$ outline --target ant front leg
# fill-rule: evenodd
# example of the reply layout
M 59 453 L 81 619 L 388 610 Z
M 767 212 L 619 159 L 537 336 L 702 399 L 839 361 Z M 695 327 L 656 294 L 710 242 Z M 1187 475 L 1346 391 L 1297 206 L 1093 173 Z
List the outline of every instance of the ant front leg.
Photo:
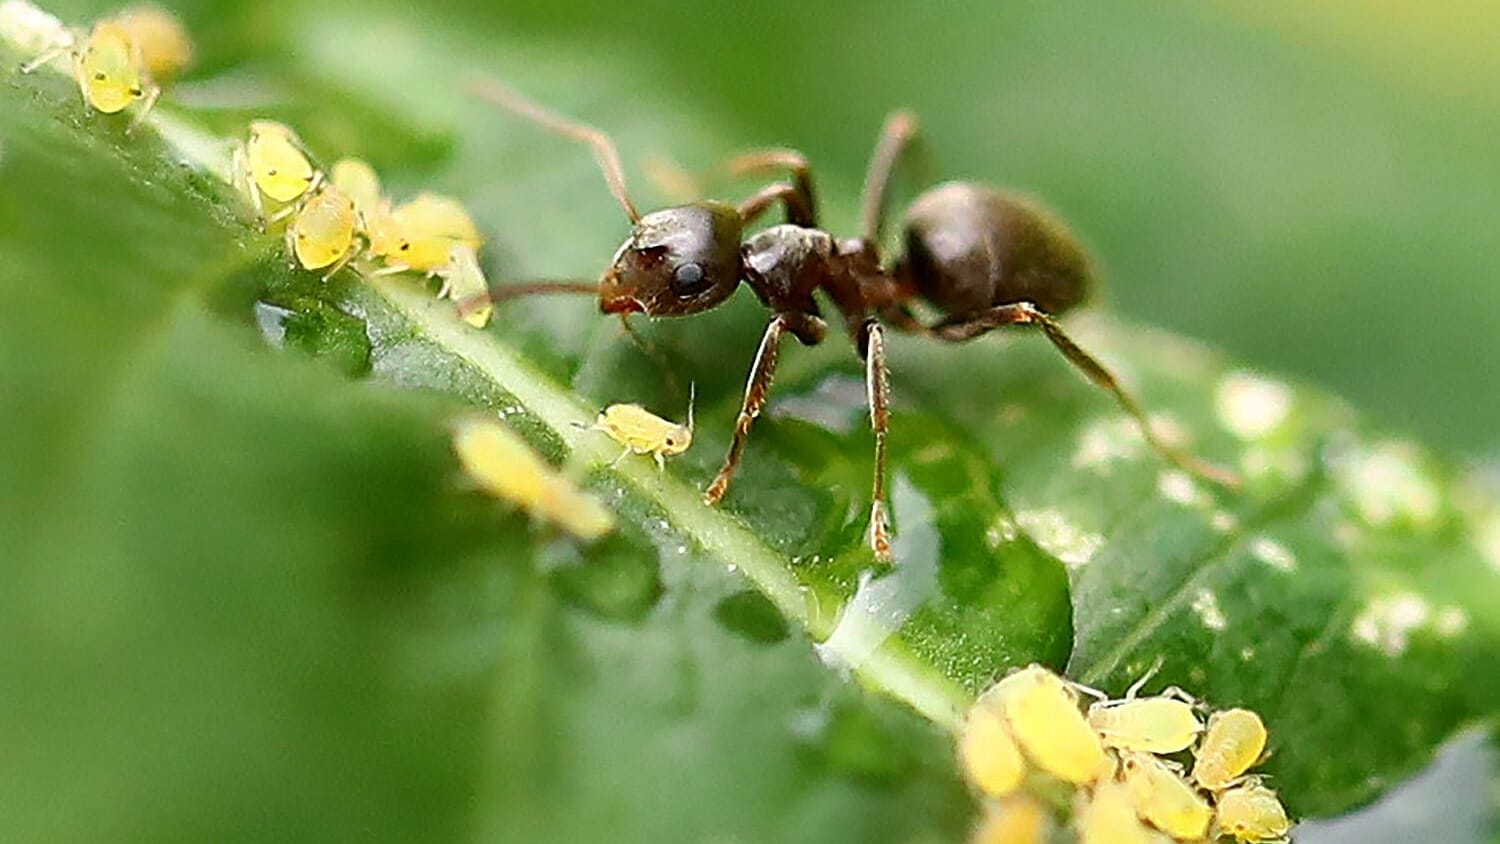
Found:
M 711 505 L 719 504 L 726 492 L 730 481 L 741 459 L 744 445 L 752 425 L 763 409 L 772 381 L 779 353 L 779 344 L 782 333 L 789 326 L 786 315 L 778 314 L 769 323 L 754 360 L 730 448 L 723 465 L 705 492 L 704 501 Z
M 777 183 L 766 186 L 740 203 L 737 208 L 741 220 L 748 224 L 763 214 L 778 201 L 784 203 L 789 223 L 806 227 L 813 227 L 813 213 L 807 197 L 795 185 L 786 183 Z M 810 222 L 798 222 L 803 219 Z
M 789 183 L 763 189 L 758 195 L 774 191 L 777 195 L 766 203 L 767 207 L 776 199 L 784 199 L 788 223 L 808 228 L 817 228 L 816 204 L 811 169 L 804 155 L 792 149 L 777 148 L 743 154 L 732 159 L 724 165 L 731 176 L 744 176 L 780 169 L 788 171 L 792 175 Z M 742 210 L 742 218 L 749 220 L 745 215 Z
M 998 328 L 1010 325 L 1037 325 L 1060 353 L 1098 387 L 1112 394 L 1121 408 L 1134 419 L 1146 442 L 1166 460 L 1184 470 L 1219 485 L 1232 488 L 1239 485 L 1239 477 L 1231 471 L 1203 460 L 1160 439 L 1154 431 L 1144 410 L 1134 398 L 1122 388 L 1106 367 L 1076 344 L 1054 318 L 1028 301 L 994 307 L 976 315 L 951 317 L 930 327 L 928 333 L 936 338 L 952 342 L 965 341 Z
M 884 328 L 876 321 L 870 318 L 863 323 L 857 333 L 856 344 L 866 362 L 866 386 L 871 425 L 875 441 L 874 472 L 869 537 L 872 549 L 877 559 L 883 562 L 891 561 L 891 543 L 889 517 L 886 502 L 887 468 L 886 445 L 889 416 L 889 382 L 885 354 Z

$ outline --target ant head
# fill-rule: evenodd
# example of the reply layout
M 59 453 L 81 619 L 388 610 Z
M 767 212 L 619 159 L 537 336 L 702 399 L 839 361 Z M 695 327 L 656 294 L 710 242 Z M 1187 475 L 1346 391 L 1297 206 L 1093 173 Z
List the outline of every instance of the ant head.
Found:
M 630 238 L 620 247 L 600 286 L 600 309 L 606 313 L 642 312 L 655 317 L 694 314 L 715 306 L 731 295 L 739 281 L 742 222 L 736 209 L 718 202 L 700 202 L 652 212 L 636 220 Z

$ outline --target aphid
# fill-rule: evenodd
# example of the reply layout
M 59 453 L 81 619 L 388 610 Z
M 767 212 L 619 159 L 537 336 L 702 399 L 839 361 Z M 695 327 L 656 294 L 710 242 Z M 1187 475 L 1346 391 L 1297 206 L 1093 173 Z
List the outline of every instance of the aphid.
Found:
M 391 212 L 387 230 L 380 232 L 380 249 L 374 251 L 388 260 L 387 271 L 411 270 L 426 273 L 436 273 L 448 262 L 451 246 L 463 244 L 477 250 L 484 241 L 466 208 L 455 199 L 430 193 L 422 193 L 412 200 L 397 207 Z
M 1132 794 L 1126 785 L 1112 780 L 1106 780 L 1099 783 L 1090 794 L 1081 791 L 1075 803 L 1074 820 L 1079 844 L 1152 844 L 1155 834 L 1138 819 Z
M 1245 782 L 1227 790 L 1218 796 L 1215 821 L 1216 835 L 1233 837 L 1242 844 L 1267 844 L 1287 841 L 1291 826 L 1290 819 L 1275 792 L 1263 786 L 1258 778 L 1252 777 Z
M 1016 739 L 1037 766 L 1060 779 L 1078 785 L 1091 783 L 1108 774 L 1112 765 L 1097 735 L 1089 726 L 1079 708 L 1076 693 L 1064 680 L 1040 665 L 1033 665 L 1008 675 L 994 687 L 993 693 Z
M 1187 841 L 1200 839 L 1206 834 L 1213 815 L 1212 808 L 1171 764 L 1146 753 L 1127 751 L 1122 754 L 1120 778 L 1129 790 L 1140 818 L 1176 839 Z
M 1050 833 L 1052 822 L 1050 814 L 1037 800 L 1026 796 L 1013 796 L 987 805 L 980 823 L 970 839 L 971 844 L 1045 844 L 1052 839 Z
M 272 121 L 259 120 L 250 123 L 248 143 L 235 148 L 233 166 L 237 182 L 250 198 L 258 216 L 264 216 L 263 196 L 279 203 L 291 203 L 313 190 L 321 179 L 295 132 L 285 125 Z
M 451 299 L 457 306 L 459 316 L 475 328 L 483 328 L 488 322 L 494 310 L 488 296 L 488 283 L 479 264 L 474 248 L 467 244 L 459 243 L 451 246 L 449 260 L 437 273 L 444 281 L 438 297 Z
M 970 708 L 958 739 L 957 755 L 966 779 L 980 792 L 991 797 L 1001 797 L 1014 792 L 1022 783 L 1027 769 L 1020 749 L 993 694 L 985 694 Z
M 1155 672 L 1154 668 L 1128 689 L 1123 699 L 1098 701 L 1088 707 L 1087 718 L 1089 723 L 1100 736 L 1105 746 L 1111 748 L 1165 754 L 1178 752 L 1190 746 L 1205 727 L 1194 710 L 1197 702 L 1180 689 L 1172 686 L 1157 696 L 1137 698 L 1138 692 Z
M 728 454 L 703 496 L 710 505 L 721 501 L 740 462 L 750 429 L 765 407 L 784 333 L 810 346 L 823 341 L 827 327 L 813 294 L 824 291 L 842 317 L 856 351 L 865 362 L 867 395 L 875 443 L 869 542 L 878 559 L 890 559 L 890 531 L 886 508 L 886 438 L 889 402 L 884 325 L 956 343 L 1004 326 L 1025 325 L 1039 328 L 1063 356 L 1114 399 L 1139 425 L 1146 440 L 1167 460 L 1211 479 L 1232 484 L 1235 476 L 1201 461 L 1157 437 L 1139 404 L 1119 386 L 1107 369 L 1072 340 L 1054 317 L 1080 304 L 1095 281 L 1091 265 L 1074 237 L 1043 208 L 1014 194 L 968 182 L 952 182 L 928 190 L 914 201 L 905 218 L 905 255 L 883 261 L 880 245 L 890 178 L 917 129 L 912 115 L 892 114 L 877 145 L 866 182 L 862 231 L 857 238 L 838 238 L 818 227 L 811 173 L 804 156 L 783 148 L 737 158 L 740 173 L 775 168 L 790 173 L 735 205 L 714 201 L 693 202 L 642 215 L 630 199 L 614 143 L 602 132 L 544 109 L 497 83 L 481 83 L 476 93 L 554 132 L 590 145 L 611 191 L 633 228 L 598 282 L 544 282 L 503 287 L 496 296 L 568 292 L 596 295 L 603 314 L 686 317 L 724 303 L 743 281 L 773 313 L 756 354 Z M 746 229 L 778 204 L 785 208 L 786 222 L 746 236 Z M 934 324 L 922 325 L 910 307 L 921 298 L 946 315 Z
M 171 14 L 156 6 L 142 5 L 129 8 L 110 19 L 127 33 L 139 52 L 144 70 L 155 83 L 165 84 L 173 80 L 190 65 L 194 57 L 193 43 L 181 22 Z
M 87 106 L 106 114 L 118 113 L 140 99 L 143 103 L 131 125 L 139 123 L 151 109 L 160 93 L 160 88 L 152 81 L 139 48 L 129 31 L 113 20 L 97 22 L 86 34 L 69 33 L 56 44 L 23 66 L 21 72 L 29 73 L 65 52 L 72 55 L 72 72 Z
M 591 428 L 605 433 L 625 449 L 615 463 L 630 454 L 652 454 L 660 469 L 665 469 L 665 457 L 682 454 L 690 447 L 694 431 L 693 400 L 691 392 L 686 424 L 677 424 L 661 418 L 637 404 L 613 404 L 601 411 Z
M 401 253 L 410 248 L 409 243 L 404 237 L 394 216 L 390 199 L 383 195 L 378 175 L 368 163 L 356 158 L 344 158 L 336 162 L 330 170 L 330 180 L 354 200 L 360 221 L 359 226 L 367 241 L 369 252 L 376 257 L 399 260 Z
M 353 200 L 332 184 L 326 184 L 317 189 L 300 206 L 292 223 L 285 232 L 288 248 L 303 267 L 310 270 L 329 268 L 324 278 L 329 278 L 345 265 L 353 255 L 357 217 Z
M 1268 739 L 1268 733 L 1260 717 L 1254 712 L 1247 709 L 1231 709 L 1215 713 L 1209 718 L 1203 740 L 1195 753 L 1192 777 L 1200 786 L 1211 791 L 1219 791 L 1231 785 L 1262 758 Z
M 477 417 L 461 421 L 453 432 L 453 444 L 458 460 L 469 478 L 488 494 L 514 503 L 537 518 L 557 525 L 586 541 L 596 540 L 614 529 L 614 516 L 597 497 L 583 490 L 551 466 L 523 439 L 497 420 L 489 417 Z

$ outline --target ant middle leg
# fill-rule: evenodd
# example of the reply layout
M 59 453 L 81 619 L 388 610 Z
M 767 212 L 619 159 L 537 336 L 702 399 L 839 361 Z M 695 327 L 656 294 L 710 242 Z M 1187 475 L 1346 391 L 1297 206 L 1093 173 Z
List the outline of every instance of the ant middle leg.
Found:
M 857 329 L 856 344 L 866 364 L 866 387 L 871 426 L 875 442 L 874 469 L 869 537 L 870 544 L 877 559 L 883 562 L 891 561 L 891 542 L 889 516 L 886 504 L 887 466 L 886 443 L 889 420 L 889 382 L 885 354 L 884 328 L 875 319 L 868 319 Z
M 777 364 L 781 336 L 787 326 L 787 318 L 779 313 L 769 323 L 754 360 L 739 414 L 736 423 L 730 448 L 723 465 L 704 493 L 704 501 L 712 506 L 719 503 L 727 491 L 729 483 L 741 460 L 744 446 L 752 424 L 764 408 Z
M 962 342 L 1007 325 L 1036 325 L 1059 352 L 1094 384 L 1113 395 L 1119 406 L 1133 418 L 1147 443 L 1167 461 L 1188 472 L 1224 487 L 1237 487 L 1240 481 L 1234 472 L 1204 460 L 1159 438 L 1153 428 L 1145 411 L 1133 396 L 1122 388 L 1109 370 L 1072 340 L 1054 318 L 1029 301 L 997 306 L 980 313 L 948 318 L 930 327 L 926 333 L 939 339 L 952 342 Z

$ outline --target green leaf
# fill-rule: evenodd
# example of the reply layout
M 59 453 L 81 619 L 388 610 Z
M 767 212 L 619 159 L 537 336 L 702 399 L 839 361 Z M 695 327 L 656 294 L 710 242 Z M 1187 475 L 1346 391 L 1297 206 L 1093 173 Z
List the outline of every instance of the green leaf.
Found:
M 19 400 L 0 404 L 0 552 L 8 563 L 0 603 L 0 709 L 8 734 L 0 812 L 23 839 L 343 837 L 530 840 L 956 841 L 971 815 L 945 735 L 971 694 L 1011 667 L 1040 660 L 1116 693 L 1151 666 L 1215 705 L 1256 707 L 1273 730 L 1272 774 L 1295 812 L 1326 816 L 1366 801 L 1419 766 L 1461 725 L 1492 716 L 1500 682 L 1485 670 L 1500 633 L 1493 562 L 1470 539 L 1500 521 L 1438 458 L 1362 425 L 1348 408 L 1316 392 L 1243 372 L 1208 350 L 1142 326 L 1088 313 L 1069 325 L 1202 453 L 1239 466 L 1251 481 L 1241 494 L 1213 490 L 1159 464 L 1115 410 L 1034 336 L 994 337 L 956 348 L 900 337 L 890 343 L 897 403 L 891 442 L 900 565 L 881 578 L 863 544 L 870 464 L 858 365 L 841 338 L 816 349 L 787 348 L 772 403 L 723 510 L 705 508 L 697 493 L 717 469 L 765 313 L 746 293 L 710 315 L 646 326 L 657 355 L 635 348 L 584 300 L 507 304 L 489 331 L 471 331 L 417 279 L 331 280 L 286 270 L 278 239 L 254 233 L 236 196 L 184 159 L 223 163 L 204 128 L 235 135 L 249 115 L 172 110 L 132 137 L 118 120 L 82 114 L 66 78 L 6 72 L 0 102 L 1 389 Z M 596 275 L 626 228 L 583 152 L 473 104 L 455 83 L 478 66 L 521 81 L 534 96 L 610 128 L 633 163 L 660 149 L 703 165 L 738 148 L 733 131 L 651 97 L 652 74 L 447 23 L 299 7 L 265 53 L 269 90 L 298 91 L 276 106 L 324 157 L 367 155 L 400 192 L 430 187 L 461 195 L 492 236 L 487 261 L 497 277 Z M 622 516 L 618 536 L 583 548 L 461 488 L 445 437 L 449 421 L 472 406 L 493 408 L 600 492 Z M 663 475 L 643 458 L 608 468 L 616 448 L 576 424 L 610 401 L 639 401 L 674 416 L 689 379 L 698 386 L 698 443 Z M 853 219 L 853 190 L 824 191 L 831 221 Z

